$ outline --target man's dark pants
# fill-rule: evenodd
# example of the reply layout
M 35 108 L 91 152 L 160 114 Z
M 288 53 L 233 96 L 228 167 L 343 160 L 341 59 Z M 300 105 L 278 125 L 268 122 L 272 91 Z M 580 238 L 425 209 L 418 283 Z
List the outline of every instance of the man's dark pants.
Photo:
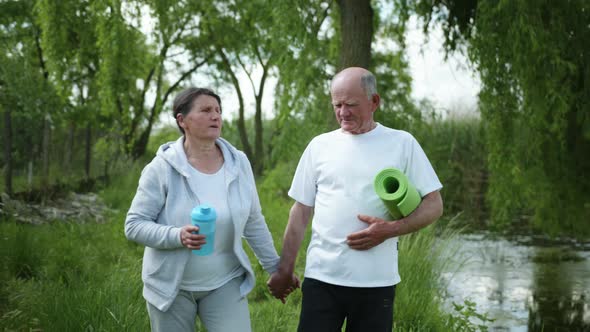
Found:
M 340 286 L 326 283 L 315 279 L 305 278 L 302 285 L 303 299 L 298 332 L 340 332 L 346 318 L 346 332 L 379 332 L 392 331 L 393 319 L 393 308 L 395 293 L 395 286 L 367 288 L 351 287 Z

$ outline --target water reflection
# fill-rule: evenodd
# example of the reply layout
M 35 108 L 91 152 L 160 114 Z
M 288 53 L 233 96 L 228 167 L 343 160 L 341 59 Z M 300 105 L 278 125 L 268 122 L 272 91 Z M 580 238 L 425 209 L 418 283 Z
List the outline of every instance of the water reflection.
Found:
M 581 262 L 562 262 L 566 255 L 561 255 L 563 250 L 570 250 L 562 248 L 536 248 L 533 260 L 536 264 L 533 282 L 533 293 L 528 302 L 529 314 L 528 325 L 529 331 L 590 331 L 590 313 L 586 293 L 590 282 L 583 283 L 576 278 L 585 274 L 588 275 L 588 271 L 580 270 L 583 266 L 588 265 Z M 547 259 L 555 256 L 558 260 Z
M 569 244 L 539 245 L 522 238 L 513 240 L 489 238 L 486 234 L 463 235 L 459 239 L 460 255 L 451 255 L 453 262 L 444 276 L 447 286 L 449 309 L 452 302 L 461 303 L 466 299 L 474 301 L 479 312 L 486 314 L 495 321 L 488 323 L 491 331 L 590 331 L 590 251 L 577 248 Z

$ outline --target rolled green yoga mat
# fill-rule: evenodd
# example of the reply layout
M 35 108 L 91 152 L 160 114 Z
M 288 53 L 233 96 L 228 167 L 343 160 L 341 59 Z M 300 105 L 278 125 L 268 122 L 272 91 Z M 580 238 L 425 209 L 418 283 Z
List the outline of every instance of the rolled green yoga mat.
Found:
M 407 177 L 400 170 L 393 168 L 386 168 L 377 174 L 374 181 L 374 188 L 377 194 L 384 203 L 392 217 L 396 220 L 411 214 L 417 207 L 421 201 L 420 195 L 413 185 L 409 181 Z

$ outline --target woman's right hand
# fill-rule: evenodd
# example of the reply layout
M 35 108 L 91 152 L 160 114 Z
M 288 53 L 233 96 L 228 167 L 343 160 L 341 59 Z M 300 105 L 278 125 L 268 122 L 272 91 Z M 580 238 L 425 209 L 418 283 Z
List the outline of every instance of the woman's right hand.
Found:
M 201 249 L 201 246 L 206 243 L 205 239 L 205 235 L 197 234 L 199 227 L 191 225 L 186 225 L 181 228 L 180 236 L 181 242 L 183 246 L 190 249 L 197 250 Z

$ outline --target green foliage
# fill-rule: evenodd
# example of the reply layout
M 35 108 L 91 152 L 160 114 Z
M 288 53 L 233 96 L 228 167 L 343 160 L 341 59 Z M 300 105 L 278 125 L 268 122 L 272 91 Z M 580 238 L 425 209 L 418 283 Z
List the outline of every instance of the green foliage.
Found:
M 587 23 L 590 19 L 590 8 L 587 3 L 580 1 L 557 3 L 549 1 L 540 4 L 510 3 L 494 5 L 483 3 L 479 10 L 487 13 L 482 19 L 477 21 L 476 29 L 481 32 L 474 40 L 471 55 L 481 68 L 484 85 L 481 96 L 483 106 L 482 114 L 489 123 L 487 127 L 489 145 L 501 150 L 489 157 L 498 159 L 495 163 L 490 162 L 492 176 L 498 179 L 507 169 L 512 170 L 507 177 L 519 186 L 519 191 L 513 190 L 514 184 L 503 182 L 491 182 L 491 189 L 503 194 L 510 190 L 519 194 L 501 197 L 492 191 L 490 197 L 494 210 L 506 214 L 515 212 L 505 201 L 523 199 L 533 211 L 534 223 L 540 228 L 554 234 L 561 229 L 573 234 L 587 231 L 587 227 L 578 221 L 588 220 L 590 213 L 587 203 L 590 199 L 590 183 L 585 175 L 590 169 L 590 159 L 586 152 L 590 150 L 590 122 L 588 110 L 589 94 L 583 83 L 590 75 L 590 65 L 584 55 L 590 51 L 590 33 L 587 28 Z M 498 71 L 505 71 L 516 84 L 508 85 L 498 80 Z M 510 114 L 504 114 L 502 102 L 498 99 L 515 100 L 515 107 L 510 108 Z M 503 137 L 515 137 L 507 145 L 502 144 Z M 505 116 L 512 119 L 512 126 L 504 126 Z M 504 161 L 500 156 L 507 153 L 515 159 Z M 484 38 L 493 29 L 496 38 Z M 498 36 L 512 36 L 505 39 Z
M 374 62 L 378 64 L 373 71 L 377 78 L 378 89 L 381 99 L 381 105 L 378 112 L 374 115 L 376 120 L 384 125 L 392 128 L 403 129 L 416 126 L 423 121 L 422 114 L 415 103 L 411 98 L 411 84 L 412 80 L 409 72 L 409 67 L 402 51 L 383 53 L 377 52 L 374 56 Z
M 249 155 L 257 174 L 262 174 L 265 163 L 271 166 L 304 148 L 313 135 L 336 127 L 328 96 L 330 78 L 335 74 L 340 35 L 339 14 L 334 1 L 288 0 L 268 6 L 266 1 L 235 2 L 222 0 L 206 2 L 183 2 L 164 0 L 102 0 L 90 2 L 79 0 L 30 0 L 2 2 L 1 33 L 11 36 L 6 59 L 0 61 L 6 69 L 7 86 L 15 89 L 2 91 L 6 97 L 3 106 L 23 105 L 11 111 L 17 117 L 14 122 L 22 134 L 14 146 L 15 154 L 31 151 L 28 155 L 14 155 L 14 172 L 20 177 L 29 162 L 33 165 L 33 176 L 37 175 L 40 162 L 36 157 L 42 137 L 42 120 L 24 126 L 19 117 L 24 114 L 28 117 L 42 116 L 51 119 L 50 166 L 72 176 L 100 174 L 104 176 L 117 167 L 117 163 L 131 155 L 135 159 L 145 155 L 152 128 L 176 91 L 188 84 L 207 85 L 213 82 L 220 90 L 233 85 L 240 99 L 238 120 L 232 124 L 235 134 L 232 138 Z M 382 51 L 372 61 L 378 74 L 385 107 L 382 120 L 399 124 L 417 118 L 410 97 L 410 80 L 401 49 Z M 389 22 L 375 15 L 374 27 L 381 38 L 391 38 L 396 43 L 403 43 L 404 20 Z M 272 93 L 275 101 L 274 120 L 263 119 L 262 97 Z M 255 100 L 252 106 L 242 99 L 251 91 Z M 22 60 L 9 56 L 13 49 L 22 51 Z M 380 12 L 389 7 L 379 2 L 373 4 Z M 268 91 L 268 85 L 278 79 L 276 90 Z M 245 89 L 243 74 L 245 74 L 252 89 Z
M 129 191 L 129 188 L 137 188 L 141 172 L 146 163 L 143 159 L 138 161 L 134 161 L 131 165 L 127 165 L 119 169 L 114 179 L 110 180 L 112 184 L 101 190 L 100 194 L 106 204 L 118 211 L 126 212 L 130 205 L 133 198 L 133 193 Z
M 1 275 L 3 279 L 13 276 L 18 279 L 28 280 L 36 277 L 40 275 L 41 257 L 41 253 L 36 249 L 38 246 L 32 233 L 10 222 L 3 230 L 4 237 L 0 249 L 1 256 L 6 259 L 2 265 Z
M 80 100 L 71 94 L 76 94 L 83 98 L 88 98 L 96 88 L 92 86 L 99 60 L 96 46 L 97 36 L 95 31 L 97 16 L 87 4 L 74 0 L 55 1 L 39 0 L 36 4 L 36 19 L 43 34 L 40 42 L 48 62 L 48 66 L 64 98 L 75 97 L 71 100 L 77 105 Z M 73 87 L 79 89 L 83 86 L 89 90 L 86 94 L 82 90 L 72 91 Z
M 97 46 L 100 52 L 100 66 L 97 77 L 100 87 L 101 111 L 104 116 L 109 117 L 119 114 L 123 132 L 131 130 L 130 123 L 133 118 L 133 113 L 124 112 L 135 106 L 133 100 L 138 97 L 139 92 L 136 86 L 136 80 L 143 77 L 149 63 L 149 58 L 145 59 L 149 52 L 145 44 L 144 35 L 128 26 L 122 12 L 122 4 L 118 1 L 104 1 L 96 1 L 92 4 L 97 15 Z
M 4 330 L 25 330 L 39 328 L 50 331 L 99 330 L 146 330 L 148 326 L 144 311 L 145 307 L 140 297 L 141 291 L 140 264 L 140 248 L 128 244 L 123 235 L 121 221 L 124 214 L 118 214 L 111 217 L 117 221 L 102 225 L 90 224 L 70 224 L 58 223 L 39 226 L 16 224 L 4 221 L 0 225 L 3 236 L 0 248 L 8 259 L 19 258 L 13 249 L 27 248 L 28 260 L 34 267 L 36 272 L 33 277 L 21 278 L 14 271 L 2 272 L 1 294 L 3 300 L 0 304 L 0 327 Z M 28 234 L 25 238 L 21 234 Z
M 146 156 L 149 160 L 155 156 L 158 149 L 161 145 L 170 142 L 175 141 L 182 135 L 178 128 L 176 126 L 172 127 L 166 127 L 162 128 L 154 133 L 150 138 L 150 142 L 148 145 L 147 154 Z M 225 126 L 222 131 L 225 133 Z
M 59 124 L 59 113 L 54 110 L 63 107 L 57 96 L 53 86 L 43 78 L 43 73 L 35 62 L 33 50 L 13 45 L 15 47 L 7 54 L 0 53 L 0 101 L 3 110 L 11 112 L 14 120 L 13 127 L 17 129 L 13 132 L 28 135 L 32 135 L 42 130 L 43 121 L 34 121 L 46 118 L 53 119 Z M 25 145 L 20 139 L 13 143 L 20 147 Z
M 274 156 L 269 156 L 267 151 L 272 150 L 275 144 L 269 143 L 278 135 L 282 135 L 283 124 L 289 116 L 288 112 L 301 115 L 304 111 L 298 107 L 289 109 L 278 107 L 274 114 L 280 118 L 275 125 L 269 126 L 264 123 L 263 96 L 269 94 L 267 87 L 271 78 L 278 78 L 279 84 L 274 93 L 276 104 L 282 106 L 288 103 L 309 102 L 303 98 L 315 101 L 315 94 L 318 90 L 324 95 L 323 89 L 315 89 L 317 84 L 324 85 L 326 53 L 322 47 L 327 41 L 320 34 L 320 28 L 330 12 L 330 3 L 326 1 L 306 1 L 292 0 L 278 2 L 269 7 L 267 2 L 257 0 L 237 4 L 229 1 L 220 1 L 203 6 L 207 18 L 200 22 L 200 33 L 199 40 L 205 39 L 204 43 L 211 55 L 209 59 L 211 66 L 210 74 L 220 86 L 230 82 L 238 97 L 238 114 L 235 124 L 239 140 L 233 141 L 239 144 L 251 161 L 255 174 L 260 176 L 267 161 L 274 164 Z M 254 102 L 251 106 L 246 103 L 251 90 Z M 247 113 L 255 113 L 251 120 L 247 118 Z M 204 46 L 194 43 L 198 48 Z
M 372 58 L 372 71 L 377 79 L 378 89 L 381 99 L 381 105 L 379 110 L 375 115 L 377 121 L 389 127 L 408 130 L 410 126 L 417 126 L 423 121 L 422 112 L 419 103 L 412 99 L 411 94 L 412 78 L 409 71 L 408 59 L 405 53 L 405 43 L 406 21 L 402 7 L 404 3 L 375 2 L 373 6 L 379 15 L 375 15 L 375 43 L 380 47 L 374 47 Z
M 426 125 L 414 126 L 415 130 L 410 130 L 420 143 L 443 185 L 441 193 L 443 197 L 445 214 L 450 217 L 460 213 L 464 214 L 462 219 L 469 220 L 470 225 L 487 220 L 489 213 L 485 199 L 485 195 L 488 185 L 487 155 L 485 145 L 485 137 L 481 120 L 476 117 L 463 117 L 455 118 L 451 117 L 444 120 L 434 117 Z
M 12 172 L 26 165 L 26 162 L 36 160 L 41 155 L 44 127 L 59 126 L 62 118 L 64 105 L 58 96 L 54 85 L 46 79 L 48 74 L 46 69 L 42 50 L 39 46 L 39 28 L 34 21 L 33 12 L 34 1 L 23 1 L 17 2 L 11 1 L 0 3 L 0 43 L 2 51 L 0 55 L 0 110 L 3 116 L 0 122 L 3 134 L 1 140 L 2 147 L 11 146 L 11 151 L 5 150 L 0 160 L 2 164 L 10 158 L 12 165 Z
M 534 226 L 550 234 L 567 233 L 582 236 L 590 231 L 584 222 L 590 217 L 590 181 L 586 175 L 590 170 L 590 120 L 589 116 L 590 94 L 587 88 L 590 66 L 588 60 L 590 33 L 587 25 L 590 20 L 590 7 L 586 1 L 492 1 L 466 2 L 418 1 L 417 12 L 428 20 L 435 18 L 443 23 L 449 51 L 465 47 L 472 62 L 480 73 L 483 86 L 480 95 L 480 108 L 485 127 L 490 177 L 488 196 L 493 220 L 501 226 L 530 215 Z
M 440 23 L 445 37 L 444 42 L 444 46 L 447 51 L 454 51 L 460 49 L 473 34 L 473 25 L 475 17 L 480 15 L 477 12 L 478 1 L 469 0 L 465 1 L 453 1 L 435 0 L 429 1 L 421 0 L 409 1 L 411 2 L 401 1 L 399 2 L 404 5 L 400 6 L 401 14 L 408 19 L 412 11 L 424 19 L 424 32 L 428 34 L 431 23 Z
M 453 302 L 453 305 L 456 315 L 450 315 L 448 325 L 452 331 L 461 331 L 474 332 L 479 331 L 486 332 L 488 331 L 487 324 L 495 320 L 491 319 L 485 314 L 478 313 L 475 308 L 475 302 L 465 300 L 463 305 Z M 477 320 L 481 322 L 480 324 L 473 323 L 472 320 Z
M 413 330 L 446 331 L 446 315 L 442 310 L 441 291 L 444 287 L 441 283 L 441 272 L 444 266 L 450 263 L 447 255 L 457 249 L 450 247 L 450 239 L 458 233 L 452 227 L 446 227 L 442 234 L 436 235 L 436 226 L 432 225 L 418 232 L 401 237 L 399 244 L 399 270 L 402 281 L 396 287 L 395 312 L 395 330 Z

